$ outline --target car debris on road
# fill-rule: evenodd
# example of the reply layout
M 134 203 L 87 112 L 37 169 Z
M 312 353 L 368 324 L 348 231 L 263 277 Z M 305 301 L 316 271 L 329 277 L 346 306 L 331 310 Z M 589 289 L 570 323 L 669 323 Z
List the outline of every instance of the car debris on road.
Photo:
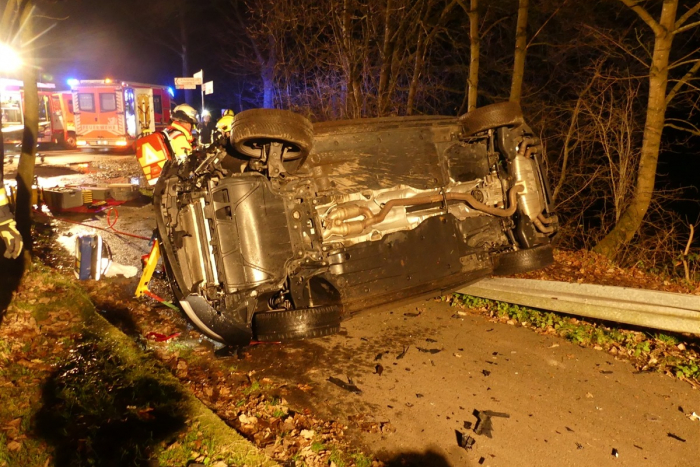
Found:
M 358 394 L 362 393 L 361 389 L 356 386 L 350 377 L 347 378 L 349 382 L 342 381 L 341 379 L 334 377 L 328 377 L 327 381 L 332 383 L 341 388 L 347 391 L 352 392 Z

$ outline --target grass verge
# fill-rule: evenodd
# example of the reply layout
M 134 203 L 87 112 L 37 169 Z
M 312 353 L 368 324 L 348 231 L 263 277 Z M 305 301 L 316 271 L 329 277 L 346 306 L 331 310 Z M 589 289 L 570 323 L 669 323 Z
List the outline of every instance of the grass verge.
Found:
M 182 386 L 180 382 L 152 356 L 145 353 L 130 339 L 97 314 L 91 301 L 75 282 L 36 263 L 26 276 L 4 317 L 0 332 L 0 466 L 32 466 L 67 465 L 116 466 L 139 465 L 182 466 L 194 461 L 217 467 L 232 465 L 264 466 L 277 465 L 222 421 Z

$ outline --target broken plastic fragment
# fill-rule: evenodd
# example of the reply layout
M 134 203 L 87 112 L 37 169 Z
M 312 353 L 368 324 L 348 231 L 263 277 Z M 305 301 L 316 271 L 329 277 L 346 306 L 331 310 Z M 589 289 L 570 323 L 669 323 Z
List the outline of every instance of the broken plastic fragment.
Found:
M 150 332 L 145 335 L 146 339 L 151 339 L 157 342 L 166 342 L 171 339 L 178 337 L 181 334 L 178 332 L 176 332 L 169 335 L 165 335 L 160 333 L 154 332 Z
M 407 353 L 410 347 L 409 346 L 405 346 L 404 345 L 403 350 L 399 355 L 397 355 L 396 359 L 403 359 Z
M 472 414 L 477 418 L 477 422 L 474 428 L 474 433 L 478 435 L 484 435 L 492 439 L 492 431 L 493 427 L 491 418 L 494 417 L 506 418 L 510 418 L 509 414 L 505 413 L 489 411 L 480 411 L 475 409 Z
M 381 376 L 384 370 L 383 366 L 381 364 L 377 364 L 375 367 L 375 374 Z
M 442 351 L 444 349 L 440 349 L 434 348 L 430 349 L 426 348 L 416 347 L 418 351 L 425 353 L 436 354 Z
M 458 445 L 459 446 L 467 450 L 471 450 L 476 441 L 474 438 L 458 430 L 455 430 L 456 437 Z
M 613 456 L 617 458 L 618 456 L 619 458 L 619 454 L 617 449 L 615 448 L 613 448 L 611 454 Z
M 675 434 L 669 432 L 668 434 L 667 432 L 667 436 L 671 438 L 675 439 L 681 442 L 686 442 L 686 440 Z
M 327 381 L 328 381 L 347 391 L 359 394 L 362 392 L 352 381 L 349 377 L 347 383 L 337 378 L 333 377 L 329 377 Z

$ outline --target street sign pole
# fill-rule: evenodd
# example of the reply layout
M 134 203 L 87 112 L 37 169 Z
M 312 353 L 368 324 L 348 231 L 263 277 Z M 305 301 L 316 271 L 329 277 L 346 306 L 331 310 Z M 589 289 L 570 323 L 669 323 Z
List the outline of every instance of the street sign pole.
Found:
M 205 109 L 204 104 L 204 95 L 203 74 L 203 70 L 198 71 L 200 72 L 194 74 L 193 77 L 198 79 L 202 81 L 200 82 L 201 98 L 201 103 L 202 103 L 200 115 L 204 116 L 203 115 L 204 109 Z

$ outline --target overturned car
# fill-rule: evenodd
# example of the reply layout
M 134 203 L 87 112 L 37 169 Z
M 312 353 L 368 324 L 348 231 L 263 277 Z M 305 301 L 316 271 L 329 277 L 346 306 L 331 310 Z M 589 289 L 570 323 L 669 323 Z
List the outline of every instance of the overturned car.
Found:
M 211 338 L 233 345 L 327 335 L 338 331 L 341 319 L 356 311 L 446 293 L 491 274 L 504 275 L 545 267 L 553 261 L 550 240 L 557 230 L 557 219 L 552 210 L 541 144 L 525 122 L 518 104 L 504 103 L 484 107 L 460 117 L 396 117 L 314 123 L 297 114 L 283 110 L 253 109 L 236 115 L 229 138 L 211 147 L 204 159 L 192 157 L 186 164 L 167 163 L 156 186 L 154 199 L 160 246 L 175 296 L 194 325 Z

